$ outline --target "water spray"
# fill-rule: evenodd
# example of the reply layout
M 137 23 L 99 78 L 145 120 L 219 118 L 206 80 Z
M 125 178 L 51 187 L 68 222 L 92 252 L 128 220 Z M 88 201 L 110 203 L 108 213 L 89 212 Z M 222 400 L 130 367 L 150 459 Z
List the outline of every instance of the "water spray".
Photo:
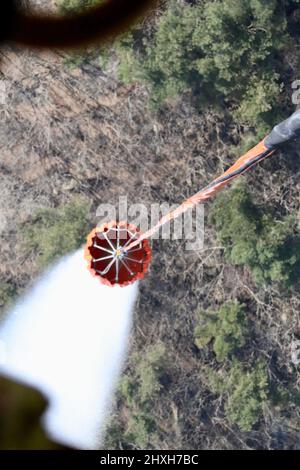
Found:
M 0 344 L 3 350 L 0 365 L 0 375 L 37 389 L 45 396 L 49 403 L 46 413 L 42 418 L 45 431 L 52 440 L 73 448 L 88 449 L 99 448 L 105 432 L 105 425 L 116 383 L 126 356 L 132 321 L 132 315 L 138 292 L 138 282 L 123 289 L 118 286 L 113 290 L 100 285 L 97 280 L 90 275 L 83 262 L 83 249 L 62 258 L 58 263 L 45 272 L 25 296 L 20 298 L 0 327 Z

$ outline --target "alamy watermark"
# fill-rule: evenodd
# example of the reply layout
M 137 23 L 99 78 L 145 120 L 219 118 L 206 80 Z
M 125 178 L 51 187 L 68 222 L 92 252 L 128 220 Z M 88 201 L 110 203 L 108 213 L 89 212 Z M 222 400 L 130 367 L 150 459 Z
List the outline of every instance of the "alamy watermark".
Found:
M 127 196 L 119 196 L 118 206 L 108 203 L 98 205 L 96 213 L 98 227 L 110 221 L 116 220 L 125 221 L 140 229 L 143 234 L 150 228 L 156 225 L 161 218 L 178 207 L 177 205 L 171 205 L 165 202 L 161 203 L 154 203 L 150 205 L 150 208 L 143 203 L 129 204 Z M 193 209 L 189 209 L 174 220 L 166 223 L 150 239 L 176 240 L 186 240 L 185 249 L 189 251 L 198 251 L 203 249 L 204 245 L 204 205 L 198 205 Z

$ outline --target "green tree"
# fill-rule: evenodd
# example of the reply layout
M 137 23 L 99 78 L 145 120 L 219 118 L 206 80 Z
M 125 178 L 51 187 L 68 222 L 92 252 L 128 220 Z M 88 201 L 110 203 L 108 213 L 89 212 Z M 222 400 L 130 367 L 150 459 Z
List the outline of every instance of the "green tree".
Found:
M 201 323 L 195 328 L 195 344 L 201 349 L 213 340 L 213 349 L 216 355 L 217 361 L 223 361 L 238 349 L 244 346 L 248 332 L 248 325 L 244 308 L 238 301 L 225 303 L 216 314 L 207 314 L 203 312 L 199 312 L 198 316 Z
M 263 364 L 258 362 L 251 371 L 243 371 L 241 365 L 237 363 L 234 364 L 231 371 L 229 379 L 228 388 L 229 393 L 227 402 L 225 408 L 226 414 L 229 420 L 237 424 L 242 429 L 246 431 L 251 429 L 259 420 L 262 415 L 263 409 L 268 397 L 268 378 L 267 373 Z
M 251 370 L 245 370 L 241 364 L 235 360 L 232 364 L 230 370 L 220 375 L 210 369 L 208 374 L 211 388 L 214 392 L 223 396 L 225 403 L 224 408 L 227 419 L 231 422 L 238 425 L 243 431 L 250 431 L 254 425 L 258 423 L 262 416 L 264 407 L 268 403 L 269 385 L 269 381 L 265 366 L 262 362 L 256 362 Z
M 88 219 L 90 206 L 91 205 L 84 200 L 77 199 L 72 202 L 55 208 L 47 208 L 38 210 L 34 216 L 30 224 L 26 224 L 22 231 L 22 250 L 28 252 L 34 253 L 37 257 L 39 266 L 44 267 L 58 258 L 80 247 L 84 242 L 90 227 Z
M 131 360 L 132 370 L 130 374 L 125 374 L 121 379 L 119 387 L 120 393 L 129 405 L 143 403 L 147 404 L 149 401 L 153 400 L 160 390 L 162 386 L 160 381 L 165 371 L 166 365 L 166 351 L 164 345 L 159 342 L 149 347 L 142 356 L 136 353 L 132 353 Z
M 300 237 L 293 217 L 289 216 L 281 218 L 275 218 L 272 210 L 266 206 L 258 206 L 254 204 L 249 193 L 240 185 L 218 195 L 210 214 L 210 222 L 216 226 L 218 238 L 224 247 L 227 259 L 237 265 L 245 265 L 249 267 L 256 282 L 260 283 L 279 282 L 286 286 L 290 286 L 299 281 L 300 277 Z
M 166 351 L 165 346 L 161 343 L 159 343 L 149 348 L 146 355 L 140 359 L 137 359 L 136 374 L 139 387 L 138 392 L 141 402 L 153 399 L 160 391 L 162 387 L 161 383 L 161 379 L 165 371 L 166 365 Z
M 4 282 L 0 284 L 0 319 L 3 314 L 4 314 L 6 310 L 11 304 L 14 300 L 17 294 L 16 288 L 10 283 L 6 282 Z
M 230 107 L 236 119 L 255 128 L 261 136 L 279 119 L 281 112 L 277 99 L 281 91 L 281 62 L 278 58 L 279 53 L 288 45 L 291 39 L 288 33 L 285 9 L 290 6 L 279 0 L 225 0 L 184 2 L 177 0 L 170 0 L 156 21 L 151 22 L 151 27 L 136 26 L 128 33 L 117 39 L 113 46 L 106 46 L 95 52 L 101 57 L 101 66 L 107 62 L 108 55 L 115 54 L 119 59 L 118 76 L 123 81 L 142 80 L 149 84 L 151 92 L 151 101 L 156 107 L 168 98 L 176 98 L 186 92 L 192 93 L 201 108 L 210 105 L 218 107 L 225 105 Z M 83 9 L 100 2 L 97 0 L 59 0 L 59 6 L 62 13 Z M 75 65 L 79 65 L 77 54 L 69 62 Z
M 245 123 L 261 128 L 262 133 L 274 120 L 274 106 L 281 89 L 278 63 L 275 56 L 288 43 L 287 24 L 282 2 L 275 0 L 237 0 L 196 1 L 191 5 L 173 0 L 158 21 L 152 39 L 147 41 L 145 51 L 140 58 L 140 76 L 151 85 L 153 101 L 159 104 L 168 97 L 175 97 L 186 91 L 191 91 L 196 94 L 200 105 L 218 104 L 224 102 L 231 103 L 236 117 Z
M 107 442 L 111 445 L 117 440 L 125 440 L 138 447 L 143 449 L 153 447 L 158 440 L 158 428 L 153 411 L 153 402 L 158 396 L 162 388 L 161 380 L 166 370 L 167 365 L 166 354 L 166 350 L 163 344 L 159 342 L 148 347 L 143 354 L 133 353 L 130 360 L 130 365 L 129 372 L 123 375 L 118 388 L 118 396 L 120 400 L 124 401 L 127 408 L 129 416 L 126 424 L 122 428 L 115 418 L 110 423 L 108 429 Z

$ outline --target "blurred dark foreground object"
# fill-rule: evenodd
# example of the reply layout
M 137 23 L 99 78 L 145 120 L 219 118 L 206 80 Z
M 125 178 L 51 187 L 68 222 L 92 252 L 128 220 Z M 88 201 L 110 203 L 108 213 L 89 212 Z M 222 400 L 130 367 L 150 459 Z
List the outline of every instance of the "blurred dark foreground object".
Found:
M 6 40 L 11 34 L 13 28 L 13 24 L 17 9 L 19 9 L 18 5 L 17 7 L 18 2 L 15 0 L 2 0 L 0 4 L 0 41 L 2 42 Z
M 47 436 L 41 425 L 41 418 L 48 406 L 48 402 L 44 396 L 37 390 L 2 376 L 0 378 L 0 450 L 56 450 L 65 449 L 67 448 L 51 441 Z
M 74 48 L 90 44 L 100 43 L 111 39 L 124 32 L 152 7 L 157 3 L 157 0 L 113 0 L 99 1 L 99 5 L 92 7 L 81 13 L 60 16 L 48 14 L 41 15 L 31 14 L 30 10 L 24 8 L 24 2 L 16 0 L 1 0 L 0 31 L 0 37 L 1 41 L 15 42 L 27 46 L 43 48 Z

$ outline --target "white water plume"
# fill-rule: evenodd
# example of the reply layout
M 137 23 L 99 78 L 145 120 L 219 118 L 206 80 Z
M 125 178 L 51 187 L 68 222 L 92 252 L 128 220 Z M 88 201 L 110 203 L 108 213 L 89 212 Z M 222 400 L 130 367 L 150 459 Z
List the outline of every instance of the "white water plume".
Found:
M 122 288 L 117 286 L 112 288 L 103 285 L 88 272 L 83 256 L 84 251 L 80 250 L 64 258 L 46 273 L 17 305 L 9 313 L 0 331 L 0 343 L 5 346 L 5 360 L 0 369 L 1 373 L 17 379 L 37 388 L 48 397 L 50 405 L 43 419 L 43 424 L 50 437 L 57 441 L 76 448 L 91 449 L 97 447 L 114 389 L 125 356 L 130 329 L 132 312 L 138 291 L 137 284 Z

